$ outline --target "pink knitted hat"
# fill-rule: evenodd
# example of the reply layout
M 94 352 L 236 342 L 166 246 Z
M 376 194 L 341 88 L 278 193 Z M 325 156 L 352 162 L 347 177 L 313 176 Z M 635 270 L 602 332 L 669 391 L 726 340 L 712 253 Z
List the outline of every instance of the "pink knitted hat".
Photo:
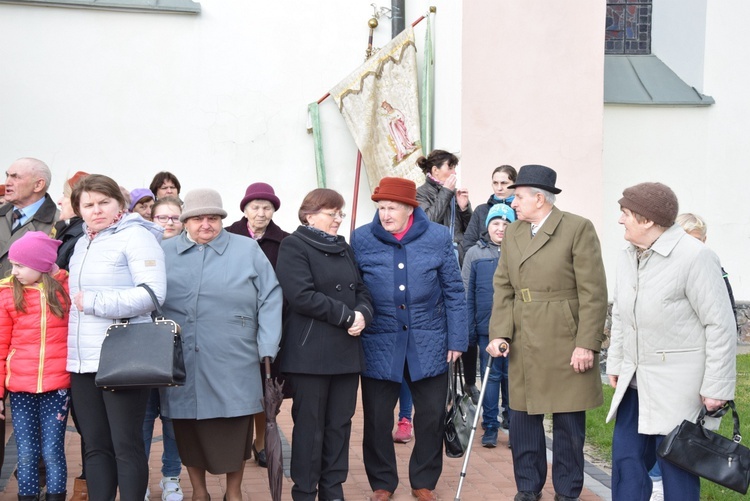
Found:
M 9 260 L 40 272 L 47 273 L 52 271 L 56 262 L 57 256 L 57 249 L 61 245 L 61 241 L 52 239 L 43 232 L 39 231 L 26 232 L 19 240 L 17 240 L 11 245 L 8 253 Z

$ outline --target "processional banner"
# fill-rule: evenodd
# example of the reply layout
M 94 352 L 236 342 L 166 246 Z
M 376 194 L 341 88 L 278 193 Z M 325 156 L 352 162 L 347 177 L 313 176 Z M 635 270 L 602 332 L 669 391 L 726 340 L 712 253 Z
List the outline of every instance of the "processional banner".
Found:
M 421 156 L 420 123 L 416 53 L 413 28 L 409 27 L 374 54 L 361 66 L 330 91 L 362 155 L 371 190 L 379 184 L 380 179 L 386 176 L 408 178 L 420 186 L 424 181 L 424 175 L 416 165 L 417 158 Z

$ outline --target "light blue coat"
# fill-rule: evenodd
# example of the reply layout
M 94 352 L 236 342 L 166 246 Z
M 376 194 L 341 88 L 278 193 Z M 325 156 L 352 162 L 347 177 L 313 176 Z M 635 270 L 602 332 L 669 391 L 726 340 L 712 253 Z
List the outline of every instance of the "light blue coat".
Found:
M 202 245 L 189 240 L 185 232 L 163 242 L 168 280 L 167 297 L 164 306 L 165 316 L 177 322 L 181 328 L 187 379 L 185 386 L 162 390 L 162 411 L 168 417 L 182 419 L 203 419 L 251 415 L 262 411 L 262 391 L 259 365 L 262 357 L 276 357 L 281 337 L 282 292 L 270 263 L 254 240 L 222 231 L 214 240 Z

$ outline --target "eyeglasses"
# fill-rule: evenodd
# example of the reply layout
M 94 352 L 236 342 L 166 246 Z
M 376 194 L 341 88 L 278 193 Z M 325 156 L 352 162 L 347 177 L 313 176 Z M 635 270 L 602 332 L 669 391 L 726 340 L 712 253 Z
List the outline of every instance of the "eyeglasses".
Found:
M 334 219 L 338 218 L 342 219 L 342 220 L 346 218 L 346 213 L 340 211 L 338 212 L 325 212 L 321 211 L 320 213 L 328 216 Z
M 167 222 L 171 222 L 173 224 L 181 224 L 180 220 L 179 219 L 180 216 L 178 216 L 156 215 L 158 216 L 153 216 L 153 219 L 159 222 L 159 223 L 166 224 Z

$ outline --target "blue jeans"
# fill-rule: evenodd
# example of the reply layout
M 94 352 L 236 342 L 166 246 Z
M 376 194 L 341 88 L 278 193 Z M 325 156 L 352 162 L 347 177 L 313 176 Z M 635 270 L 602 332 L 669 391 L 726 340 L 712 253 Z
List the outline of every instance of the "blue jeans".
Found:
M 649 476 L 651 477 L 652 481 L 658 481 L 662 480 L 662 476 L 658 461 L 654 464 L 654 465 L 649 472 Z
M 700 478 L 658 457 L 656 451 L 664 436 L 660 435 L 646 435 L 638 433 L 638 417 L 639 413 L 638 390 L 628 387 L 617 411 L 612 448 L 612 501 L 647 500 L 651 497 L 652 481 L 649 476 L 649 471 L 657 461 L 661 470 L 665 501 L 698 501 L 700 497 Z
M 403 418 L 407 418 L 410 422 L 412 419 L 413 404 L 411 392 L 408 385 L 404 379 L 401 385 L 399 397 L 399 412 L 398 417 L 399 421 Z
M 61 389 L 42 393 L 10 392 L 10 401 L 13 418 L 13 425 L 18 451 L 18 487 L 20 496 L 36 496 L 39 492 L 39 460 L 41 455 L 45 462 L 48 494 L 61 494 L 66 492 L 67 468 L 64 450 L 64 443 L 68 412 L 70 401 L 68 389 Z
M 162 424 L 163 447 L 162 462 L 162 477 L 179 477 L 181 470 L 181 461 L 176 443 L 172 421 L 170 418 L 161 415 L 159 390 L 153 388 L 150 394 L 143 425 L 143 435 L 146 457 L 148 459 L 150 451 L 153 434 L 154 424 L 157 416 L 161 416 Z
M 509 423 L 508 386 L 508 361 L 507 357 L 498 357 L 493 359 L 485 391 L 484 399 L 482 405 L 482 423 L 485 429 L 498 429 L 500 424 L 498 419 L 499 409 L 499 398 L 502 393 L 502 416 L 504 421 Z M 490 356 L 486 351 L 489 341 L 489 335 L 479 335 L 478 339 L 480 358 L 480 371 L 483 376 Z

